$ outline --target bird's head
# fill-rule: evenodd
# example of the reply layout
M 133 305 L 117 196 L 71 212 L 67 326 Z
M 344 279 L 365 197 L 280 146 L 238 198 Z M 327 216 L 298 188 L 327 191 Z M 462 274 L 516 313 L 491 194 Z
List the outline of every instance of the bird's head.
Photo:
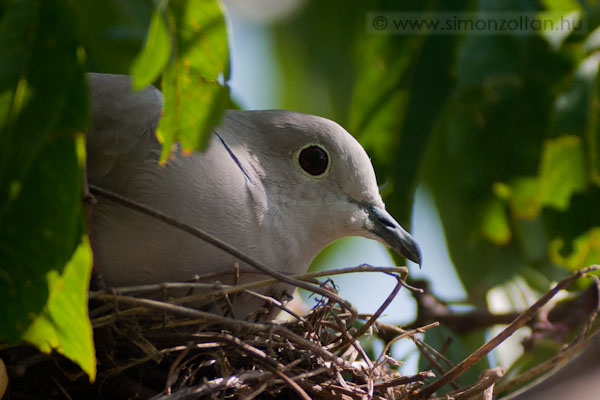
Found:
M 231 142 L 240 147 L 251 174 L 261 180 L 265 188 L 268 206 L 279 210 L 283 213 L 294 213 L 304 226 L 303 232 L 309 235 L 323 232 L 323 247 L 332 241 L 344 236 L 361 236 L 377 240 L 413 262 L 421 264 L 421 253 L 417 243 L 386 210 L 379 192 L 373 167 L 364 149 L 349 133 L 336 123 L 324 118 L 283 110 L 263 110 L 259 111 L 228 111 L 225 126 L 218 132 Z M 229 139 L 227 132 L 238 132 Z

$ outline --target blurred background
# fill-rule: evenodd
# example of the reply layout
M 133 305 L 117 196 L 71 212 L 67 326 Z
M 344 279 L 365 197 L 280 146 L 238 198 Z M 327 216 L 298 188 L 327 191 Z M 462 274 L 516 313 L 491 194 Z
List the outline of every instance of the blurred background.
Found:
M 441 319 L 447 322 L 424 335 L 424 340 L 456 364 L 568 273 L 600 261 L 600 133 L 599 118 L 600 4 L 592 0 L 418 1 L 278 0 L 225 0 L 222 8 L 215 2 L 170 1 L 167 8 L 179 31 L 169 32 L 164 2 L 143 0 L 115 1 L 80 0 L 76 3 L 34 2 L 37 8 L 18 7 L 9 22 L 27 27 L 21 14 L 34 13 L 43 31 L 69 40 L 22 42 L 30 46 L 32 58 L 6 39 L 2 43 L 13 58 L 33 67 L 30 82 L 39 101 L 22 119 L 35 133 L 44 121 L 70 121 L 67 131 L 85 132 L 87 107 L 83 71 L 132 74 L 142 82 L 169 88 L 174 68 L 181 68 L 184 103 L 197 108 L 184 116 L 197 115 L 205 136 L 180 139 L 199 147 L 225 106 L 252 109 L 283 108 L 322 116 L 335 120 L 359 140 L 371 156 L 387 209 L 422 245 L 423 267 L 410 265 L 410 283 L 426 289 L 425 295 L 417 296 L 404 289 L 387 310 L 382 321 L 414 327 Z M 485 366 L 503 365 L 514 375 L 558 352 L 564 342 L 580 331 L 583 321 L 575 311 L 593 310 L 598 296 L 588 279 L 561 293 L 563 311 L 550 312 L 460 379 L 472 383 Z M 404 265 L 404 261 L 372 241 L 349 237 L 331 245 L 314 261 L 313 269 L 348 267 L 366 263 L 379 266 Z M 373 313 L 393 289 L 393 278 L 371 273 L 334 278 L 341 294 L 365 313 Z M 0 146 L 8 177 L 24 171 L 31 150 L 14 134 L 14 143 L 22 144 L 22 153 Z M 408 340 L 393 347 L 394 356 L 407 360 L 402 371 L 408 373 L 428 366 Z M 23 218 L 33 219 L 39 196 L 34 192 L 4 226 L 24 227 Z M 15 186 L 0 173 L 1 205 L 16 203 Z M 48 297 L 45 291 L 29 302 L 27 310 L 40 310 Z M 60 269 L 73 253 L 72 242 L 55 262 Z M 18 88 L 19 75 L 7 66 L 0 76 L 15 76 L 10 87 Z M 363 345 L 375 355 L 383 345 L 375 341 Z M 16 266 L 10 275 L 38 276 Z M 180 46 L 181 61 L 172 56 L 173 42 Z M 52 214 L 57 231 L 67 224 Z M 15 227 L 14 243 L 27 236 Z M 80 201 L 71 187 L 73 208 Z M 25 283 L 16 292 L 30 294 Z M 23 310 L 14 311 L 15 318 L 25 318 Z M 155 33 L 154 41 L 145 39 L 149 31 Z M 72 174 L 73 187 L 82 179 Z M 13 32 L 8 22 L 3 33 Z

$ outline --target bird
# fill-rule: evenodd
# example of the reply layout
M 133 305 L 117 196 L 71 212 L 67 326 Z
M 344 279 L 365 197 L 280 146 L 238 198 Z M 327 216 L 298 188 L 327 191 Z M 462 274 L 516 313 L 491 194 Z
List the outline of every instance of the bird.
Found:
M 369 156 L 356 139 L 338 124 L 325 118 L 286 110 L 226 110 L 221 123 L 212 130 L 208 145 L 204 151 L 187 152 L 178 143 L 165 165 L 158 164 L 162 147 L 155 133 L 163 108 L 163 94 L 152 84 L 139 91 L 133 91 L 131 77 L 124 75 L 88 73 L 91 102 L 91 126 L 86 138 L 87 163 L 86 168 L 87 182 L 140 203 L 211 234 L 257 261 L 287 275 L 304 273 L 318 253 L 333 241 L 346 236 L 360 236 L 376 240 L 421 266 L 421 252 L 417 243 L 385 209 Z M 193 281 L 204 275 L 224 284 L 251 282 L 266 276 L 228 253 L 173 226 L 97 195 L 91 208 L 90 235 L 94 264 L 101 272 L 108 287 Z M 237 296 L 231 309 L 238 319 L 259 319 L 255 314 L 265 300 Z M 294 288 L 282 283 L 263 289 L 263 294 L 284 300 L 290 298 Z M 225 310 L 213 306 L 210 311 L 227 315 Z M 260 318 L 271 319 L 277 314 L 272 311 Z

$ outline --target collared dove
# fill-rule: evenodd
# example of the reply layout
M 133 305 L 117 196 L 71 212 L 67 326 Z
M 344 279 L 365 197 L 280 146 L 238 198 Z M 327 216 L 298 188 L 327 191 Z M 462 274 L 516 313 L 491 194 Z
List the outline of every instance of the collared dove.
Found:
M 339 125 L 327 119 L 285 110 L 227 111 L 221 124 L 215 128 L 206 151 L 186 155 L 178 148 L 164 167 L 158 164 L 161 147 L 154 133 L 162 112 L 162 93 L 152 86 L 137 92 L 132 92 L 130 76 L 89 74 L 92 103 L 92 126 L 87 138 L 87 176 L 90 183 L 125 196 L 205 231 L 228 243 L 259 262 L 285 274 L 304 273 L 318 252 L 336 239 L 347 236 L 362 236 L 380 241 L 414 262 L 421 263 L 420 250 L 413 238 L 386 212 L 369 158 L 359 143 Z M 213 273 L 211 280 L 231 284 L 236 266 L 240 272 L 239 283 L 266 277 L 227 253 L 179 229 L 100 197 L 92 208 L 91 237 L 95 265 L 100 268 L 107 284 L 112 287 L 192 280 L 204 274 Z M 261 299 L 240 297 L 235 299 L 233 308 L 236 318 L 247 318 L 264 303 Z M 278 299 L 288 296 L 293 288 L 285 283 L 263 291 Z

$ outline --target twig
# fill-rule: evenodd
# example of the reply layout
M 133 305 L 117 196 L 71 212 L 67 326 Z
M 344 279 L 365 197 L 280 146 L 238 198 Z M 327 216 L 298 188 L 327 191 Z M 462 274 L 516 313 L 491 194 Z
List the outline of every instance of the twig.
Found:
M 487 354 L 524 325 L 537 314 L 540 309 L 558 292 L 577 280 L 586 273 L 600 269 L 600 266 L 592 266 L 580 270 L 563 279 L 530 307 L 519 315 L 515 320 L 496 336 L 448 371 L 441 377 L 428 386 L 423 389 L 418 393 L 417 398 L 425 399 L 449 382 L 454 380 L 464 373 L 468 369 L 487 355 Z
M 312 400 L 311 398 L 298 384 L 288 377 L 282 372 L 276 369 L 275 368 L 272 372 L 278 376 L 282 379 L 302 398 L 306 400 Z
M 257 388 L 251 392 L 243 396 L 240 400 L 251 400 L 253 399 L 262 393 L 267 389 L 269 384 L 265 382 L 266 383 L 263 383 Z
M 392 275 L 397 279 L 397 284 L 381 306 L 378 309 L 371 317 L 358 331 L 354 336 L 356 338 L 362 337 L 367 330 L 373 325 L 389 305 L 395 298 L 402 287 L 406 276 L 400 277 L 396 275 Z
M 149 299 L 145 299 L 126 296 L 104 294 L 98 296 L 98 299 L 110 301 L 115 300 L 120 302 L 162 310 L 188 317 L 201 319 L 210 323 L 245 329 L 256 332 L 267 332 L 268 329 L 273 329 L 274 332 L 314 352 L 327 360 L 334 362 L 342 366 L 346 365 L 345 361 L 339 357 L 335 356 L 323 348 L 292 332 L 283 326 L 269 323 L 254 323 L 233 319 L 202 311 Z
M 366 264 L 362 264 L 354 267 L 329 270 L 311 272 L 290 276 L 291 278 L 309 282 L 313 282 L 314 278 L 334 276 L 338 275 L 354 273 L 375 272 L 394 274 L 401 274 L 403 281 L 409 273 L 407 267 L 377 267 Z M 220 290 L 183 297 L 176 299 L 173 303 L 177 304 L 194 303 L 208 298 L 241 292 L 254 289 L 265 286 L 270 286 L 279 282 L 279 279 L 270 279 L 246 283 L 228 287 Z M 223 276 L 223 272 L 211 277 L 212 280 Z
M 572 357 L 580 352 L 584 349 L 594 340 L 600 337 L 600 330 L 599 330 L 573 346 L 568 347 L 553 357 L 538 365 L 509 380 L 502 382 L 495 386 L 494 393 L 496 395 L 506 392 L 520 386 L 524 383 L 529 381 L 560 365 L 564 364 L 569 361 Z
M 124 295 L 135 293 L 156 292 L 168 289 L 214 289 L 221 290 L 233 287 L 230 285 L 225 285 L 219 282 L 213 283 L 183 282 L 163 282 L 165 283 L 130 286 L 111 288 L 112 293 Z M 99 295 L 107 292 L 105 289 L 100 291 L 91 291 L 89 294 L 89 299 L 93 299 Z
M 431 368 L 438 372 L 440 376 L 444 374 L 445 370 L 439 361 L 440 360 L 444 360 L 448 365 L 452 366 L 449 360 L 439 352 L 427 343 L 421 340 L 414 340 L 415 345 L 425 359 L 429 361 L 429 365 L 426 367 L 427 369 Z M 459 389 L 461 387 L 453 380 L 448 383 L 455 389 Z
M 180 369 L 181 361 L 186 357 L 190 350 L 190 346 L 186 346 L 185 350 L 181 352 L 178 356 L 173 362 L 169 368 L 169 369 L 165 386 L 165 392 L 170 395 L 172 386 L 178 378 Z
M 577 336 L 569 346 L 572 346 L 580 342 L 590 331 L 597 317 L 600 310 L 600 278 L 595 275 L 589 274 L 588 277 L 592 279 L 596 288 L 597 297 L 596 298 L 596 305 L 594 309 L 587 319 L 583 327 L 580 331 Z
M 353 317 L 353 321 L 357 319 L 357 311 L 348 301 L 324 289 L 293 278 L 278 271 L 272 269 L 253 259 L 229 244 L 202 230 L 177 220 L 168 215 L 138 202 L 134 201 L 116 193 L 106 190 L 95 185 L 89 184 L 89 189 L 92 194 L 101 196 L 125 206 L 136 211 L 152 217 L 192 235 L 226 252 L 262 272 L 273 277 L 282 282 L 305 289 L 331 299 L 335 301 L 352 313 Z
M 302 317 L 295 312 L 287 307 L 282 303 L 276 299 L 272 297 L 260 294 L 251 290 L 246 290 L 244 293 L 254 296 L 263 300 L 273 305 L 283 311 L 289 314 L 298 320 L 310 325 L 311 324 Z
M 495 383 L 503 377 L 505 372 L 502 367 L 497 367 L 495 368 L 486 370 L 481 374 L 480 378 L 481 379 L 474 384 L 462 389 L 456 391 L 450 392 L 443 396 L 434 398 L 431 400 L 445 400 L 449 398 L 457 400 L 466 400 L 476 395 L 486 392 L 491 387 L 493 387 Z
M 390 387 L 394 387 L 407 384 L 409 383 L 426 381 L 424 380 L 435 377 L 435 374 L 431 371 L 423 371 L 411 376 L 404 376 L 396 378 L 386 382 L 379 382 L 374 384 L 375 389 L 381 389 Z M 366 383 L 365 385 L 359 385 L 359 387 L 366 387 Z
M 389 350 L 392 345 L 403 338 L 412 336 L 420 333 L 424 333 L 431 328 L 436 327 L 440 324 L 435 322 L 419 328 L 406 331 L 399 328 L 395 328 L 401 333 L 393 339 L 386 343 L 385 347 L 381 352 L 376 362 L 376 366 L 382 363 L 382 360 Z M 380 325 L 385 325 L 384 323 Z

